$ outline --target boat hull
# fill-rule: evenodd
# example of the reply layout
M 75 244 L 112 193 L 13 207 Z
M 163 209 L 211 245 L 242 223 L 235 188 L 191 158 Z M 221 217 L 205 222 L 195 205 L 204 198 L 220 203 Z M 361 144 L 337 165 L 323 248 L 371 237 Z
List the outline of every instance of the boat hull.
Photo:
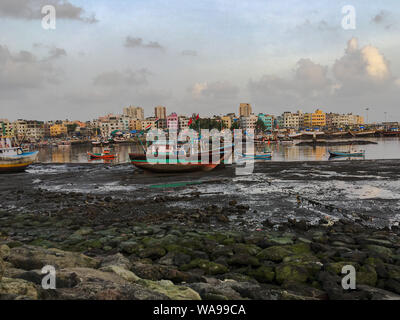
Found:
M 23 171 L 36 160 L 36 157 L 38 153 L 38 151 L 34 151 L 36 152 L 29 152 L 16 156 L 4 157 L 0 157 L 0 173 L 20 172 Z
M 365 155 L 365 153 L 350 153 L 340 152 L 328 151 L 331 157 L 364 157 Z
M 223 163 L 224 158 L 228 158 L 232 151 L 224 153 L 219 150 L 212 150 L 214 151 L 207 152 L 209 157 L 208 163 L 201 163 L 201 154 L 198 154 L 198 158 L 196 161 L 192 161 L 180 159 L 170 159 L 168 155 L 166 158 L 159 161 L 155 160 L 151 161 L 148 160 L 145 154 L 130 153 L 129 155 L 131 163 L 136 167 L 145 170 L 158 173 L 178 173 L 191 172 L 202 171 L 206 172 L 210 171 L 214 169 L 218 166 Z M 218 161 L 214 162 L 212 160 L 213 156 L 218 153 Z

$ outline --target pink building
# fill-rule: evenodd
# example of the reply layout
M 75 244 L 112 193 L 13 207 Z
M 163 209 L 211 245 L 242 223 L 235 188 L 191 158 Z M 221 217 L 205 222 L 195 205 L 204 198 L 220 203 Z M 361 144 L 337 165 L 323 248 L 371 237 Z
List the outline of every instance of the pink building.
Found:
M 171 131 L 178 131 L 178 123 L 179 125 L 178 115 L 175 113 L 171 113 L 167 118 L 167 129 Z

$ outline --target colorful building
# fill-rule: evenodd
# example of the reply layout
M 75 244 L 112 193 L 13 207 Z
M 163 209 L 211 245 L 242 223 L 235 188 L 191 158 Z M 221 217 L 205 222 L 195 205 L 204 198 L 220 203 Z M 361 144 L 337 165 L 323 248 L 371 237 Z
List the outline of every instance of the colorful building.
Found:
M 310 127 L 308 128 L 317 127 L 322 127 L 326 126 L 326 116 L 325 112 L 324 112 L 319 109 L 318 109 L 313 113 L 305 113 L 303 123 L 304 121 L 304 127 Z
M 260 113 L 259 115 L 258 113 L 258 120 L 261 120 L 264 124 L 267 131 L 273 131 L 274 127 L 274 116 L 267 114 Z
M 167 118 L 167 129 L 170 131 L 176 131 L 177 133 L 179 126 L 179 122 L 178 115 L 175 113 L 171 113 Z

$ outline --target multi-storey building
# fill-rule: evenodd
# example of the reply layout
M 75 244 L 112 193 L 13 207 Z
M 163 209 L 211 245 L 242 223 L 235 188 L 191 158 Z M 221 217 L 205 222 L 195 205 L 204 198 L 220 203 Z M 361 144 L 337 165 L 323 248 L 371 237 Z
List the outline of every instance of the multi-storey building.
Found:
M 222 116 L 221 119 L 222 123 L 224 128 L 230 129 L 232 126 L 232 121 L 233 121 L 231 117 L 227 115 L 226 116 Z
M 156 107 L 155 108 L 155 117 L 159 119 L 166 119 L 166 107 L 162 106 L 158 106 Z
M 180 130 L 183 130 L 189 128 L 189 121 L 190 119 L 188 117 L 184 116 L 179 116 L 178 119 L 178 125 Z
M 266 129 L 266 130 L 271 131 L 273 130 L 274 126 L 274 121 L 275 117 L 271 115 L 267 114 L 260 113 L 259 115 L 258 113 L 258 120 L 261 120 L 263 122 Z
M 316 109 L 314 113 L 305 113 L 303 123 L 304 121 L 304 127 L 322 127 L 326 126 L 326 114 L 322 111 L 320 109 Z
M 130 106 L 123 109 L 123 114 L 127 117 L 133 119 L 135 119 L 144 120 L 144 112 L 143 108 L 139 107 Z
M 155 117 L 149 117 L 144 120 L 141 121 L 142 130 L 143 129 L 156 129 L 157 127 L 157 118 Z
M 171 113 L 167 118 L 167 129 L 170 131 L 176 131 L 177 133 L 179 126 L 179 122 L 178 115 L 175 113 Z
M 244 116 L 240 117 L 240 127 L 244 130 L 255 130 L 258 118 L 256 115 L 252 114 L 248 116 Z
M 15 136 L 15 132 L 14 125 L 6 119 L 0 119 L 0 137 L 11 137 Z
M 66 136 L 68 132 L 67 126 L 66 126 L 63 124 L 55 124 L 51 126 L 50 127 L 50 135 L 51 137 L 55 137 Z
M 142 130 L 142 121 L 138 119 L 132 119 L 130 120 L 129 129 L 132 130 Z
M 301 128 L 303 126 L 304 118 L 304 114 L 300 110 L 295 113 L 288 112 L 284 112 L 282 116 L 283 120 L 283 126 L 284 128 L 297 129 Z
M 252 109 L 250 104 L 246 103 L 241 103 L 239 107 L 239 116 L 242 117 L 249 117 L 252 113 Z

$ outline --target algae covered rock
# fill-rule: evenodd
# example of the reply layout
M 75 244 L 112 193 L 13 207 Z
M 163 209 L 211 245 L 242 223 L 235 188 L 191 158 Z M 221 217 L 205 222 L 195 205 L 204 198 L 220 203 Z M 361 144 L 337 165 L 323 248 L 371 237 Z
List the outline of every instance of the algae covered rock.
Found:
M 166 296 L 172 300 L 202 300 L 199 294 L 191 288 L 183 286 L 179 286 L 168 280 L 153 281 L 149 280 L 142 280 L 138 282 L 148 289 Z
M 228 272 L 228 268 L 226 266 L 213 262 L 203 259 L 197 259 L 193 260 L 188 264 L 182 266 L 181 269 L 184 271 L 197 268 L 202 269 L 206 274 L 213 275 L 222 274 Z
M 33 283 L 20 279 L 6 278 L 4 277 L 0 283 L 0 296 L 4 295 L 5 296 L 12 296 L 16 299 L 38 299 L 39 295 L 38 291 L 36 287 Z
M 63 251 L 58 249 L 48 249 L 39 247 L 27 246 L 22 246 L 20 247 L 12 248 L 9 255 L 8 260 L 14 267 L 26 270 L 40 269 L 46 265 L 51 265 L 57 268 L 81 267 L 96 268 L 99 264 L 99 260 L 92 258 L 80 253 Z
M 249 275 L 253 277 L 258 281 L 262 283 L 272 283 L 274 280 L 275 276 L 275 272 L 273 267 L 267 266 L 262 266 L 258 268 L 249 272 Z

